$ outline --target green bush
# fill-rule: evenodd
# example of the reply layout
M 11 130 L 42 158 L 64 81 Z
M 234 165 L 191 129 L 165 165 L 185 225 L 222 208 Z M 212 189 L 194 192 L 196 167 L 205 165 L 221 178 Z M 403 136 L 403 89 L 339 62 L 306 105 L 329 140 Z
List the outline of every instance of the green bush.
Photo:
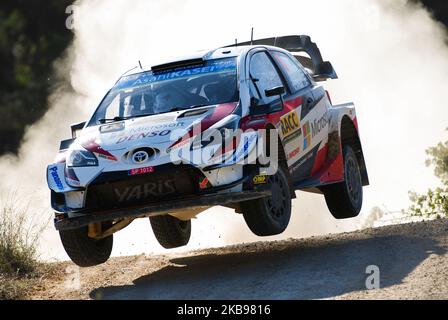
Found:
M 409 211 L 412 215 L 433 218 L 437 218 L 448 217 L 448 141 L 440 143 L 436 146 L 428 149 L 426 152 L 430 157 L 426 162 L 426 166 L 434 166 L 436 176 L 441 179 L 443 186 L 431 191 L 431 189 L 425 194 L 418 194 L 414 192 L 410 192 L 410 199 L 412 203 L 411 208 L 410 206 Z
M 37 247 L 40 234 L 43 230 L 44 226 L 39 227 L 30 219 L 29 206 L 20 204 L 16 195 L 13 193 L 4 201 L 0 201 L 0 299 L 16 299 L 23 298 L 32 281 L 32 279 L 38 277 L 40 273 L 39 269 L 40 265 L 37 258 Z
M 66 28 L 66 20 L 69 16 L 66 12 L 66 8 L 73 3 L 73 0 L 36 0 L 30 1 L 0 0 L 0 59 L 1 63 L 0 76 L 0 118 L 5 120 L 0 127 L 0 155 L 11 152 L 16 153 L 26 127 L 41 118 L 45 113 L 48 107 L 47 98 L 53 87 L 60 82 L 66 82 L 53 70 L 53 62 L 60 57 L 72 40 L 74 33 Z
M 9 199 L 2 204 L 0 215 L 0 274 L 14 274 L 21 275 L 28 274 L 34 271 L 36 264 L 36 249 L 38 238 L 38 234 L 33 226 L 28 222 L 28 206 L 20 207 L 14 203 L 12 199 Z
M 434 190 L 430 190 L 425 194 L 418 194 L 414 192 L 410 192 L 410 199 L 412 203 L 411 207 L 409 209 L 412 215 L 433 218 L 440 218 L 448 216 L 448 186 L 441 188 L 437 188 Z
M 29 280 L 13 276 L 8 276 L 0 274 L 0 300 L 9 300 L 20 299 L 24 298 L 24 297 L 27 292 L 27 288 L 29 288 Z

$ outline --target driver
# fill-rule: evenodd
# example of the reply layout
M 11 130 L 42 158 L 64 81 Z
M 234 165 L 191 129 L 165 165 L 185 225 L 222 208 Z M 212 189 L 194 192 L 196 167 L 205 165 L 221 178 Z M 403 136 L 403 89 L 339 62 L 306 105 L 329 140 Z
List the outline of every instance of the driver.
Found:
M 125 117 L 129 117 L 143 115 L 148 113 L 146 106 L 145 98 L 144 95 L 136 95 L 134 96 L 128 96 L 124 101 L 124 115 Z
M 156 96 L 154 106 L 154 113 L 158 114 L 159 113 L 163 113 L 168 112 L 175 108 L 180 106 L 181 101 L 177 95 L 171 92 L 161 92 Z
M 227 79 L 223 78 L 218 81 L 211 83 L 204 87 L 204 91 L 208 99 L 211 104 L 215 104 L 229 102 L 233 100 L 235 93 L 235 87 L 233 81 L 226 81 Z
M 214 104 L 219 103 L 222 98 L 220 92 L 221 87 L 219 83 L 215 82 L 206 86 L 204 89 L 204 91 L 209 101 L 209 103 Z

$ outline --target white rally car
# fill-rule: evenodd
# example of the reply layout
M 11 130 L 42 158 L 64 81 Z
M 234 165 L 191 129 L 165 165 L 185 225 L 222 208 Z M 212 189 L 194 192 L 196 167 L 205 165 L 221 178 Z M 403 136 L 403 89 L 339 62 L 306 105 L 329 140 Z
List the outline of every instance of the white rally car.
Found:
M 64 248 L 72 260 L 80 266 L 91 266 L 105 262 L 111 254 L 114 233 L 129 225 L 136 218 L 149 217 L 155 236 L 164 248 L 174 248 L 188 244 L 191 231 L 191 219 L 211 206 L 223 205 L 243 214 L 250 230 L 260 237 L 281 234 L 288 225 L 291 213 L 291 201 L 295 196 L 295 189 L 323 194 L 333 216 L 339 220 L 359 215 L 362 204 L 362 187 L 369 184 L 358 129 L 354 104 L 332 105 L 329 94 L 318 82 L 338 78 L 330 62 L 324 62 L 317 46 L 306 36 L 287 36 L 257 40 L 220 48 L 154 66 L 149 70 L 125 74 L 105 96 L 88 122 L 72 126 L 72 138 L 61 142 L 59 154 L 47 170 L 48 185 L 51 190 L 51 203 L 55 212 L 55 227 L 59 232 Z

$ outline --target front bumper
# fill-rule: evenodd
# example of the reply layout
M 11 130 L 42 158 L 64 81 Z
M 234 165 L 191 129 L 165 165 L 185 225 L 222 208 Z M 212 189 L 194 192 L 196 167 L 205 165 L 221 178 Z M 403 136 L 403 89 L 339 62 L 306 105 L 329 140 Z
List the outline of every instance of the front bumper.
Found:
M 92 223 L 130 218 L 131 219 L 171 213 L 185 209 L 192 209 L 201 211 L 213 206 L 219 205 L 223 206 L 264 197 L 269 195 L 265 184 L 258 184 L 253 181 L 253 177 L 259 174 L 258 166 L 246 166 L 241 172 L 239 179 L 235 180 L 231 172 L 225 170 L 221 176 L 223 184 L 213 186 L 205 175 L 211 172 L 203 172 L 199 169 L 189 165 L 176 165 L 169 164 L 157 167 L 149 174 L 129 176 L 127 172 L 108 172 L 98 175 L 89 186 L 72 191 L 58 193 L 52 190 L 52 207 L 56 211 L 55 226 L 57 230 L 75 229 Z M 78 204 L 73 207 L 69 204 Z
M 103 172 L 91 181 L 86 188 L 68 188 L 64 185 L 59 192 L 52 190 L 51 204 L 54 210 L 60 213 L 93 213 L 108 210 L 122 209 L 137 206 L 162 203 L 192 196 L 198 196 L 225 191 L 235 192 L 255 189 L 254 185 L 250 183 L 252 176 L 258 174 L 255 167 L 249 166 L 243 170 L 235 168 L 204 172 L 197 168 L 190 165 L 180 165 L 166 164 L 155 168 L 148 174 L 130 175 L 128 171 Z M 63 182 L 63 169 L 59 179 Z
M 58 231 L 67 230 L 80 228 L 92 223 L 102 222 L 123 219 L 131 219 L 162 215 L 176 210 L 187 209 L 205 209 L 212 206 L 220 205 L 224 206 L 265 197 L 272 195 L 269 190 L 258 191 L 254 191 L 232 192 L 195 196 L 173 201 L 168 201 L 163 203 L 151 204 L 134 207 L 130 207 L 122 209 L 117 209 L 80 215 L 76 217 L 68 218 L 68 214 L 59 214 L 55 219 L 55 226 Z

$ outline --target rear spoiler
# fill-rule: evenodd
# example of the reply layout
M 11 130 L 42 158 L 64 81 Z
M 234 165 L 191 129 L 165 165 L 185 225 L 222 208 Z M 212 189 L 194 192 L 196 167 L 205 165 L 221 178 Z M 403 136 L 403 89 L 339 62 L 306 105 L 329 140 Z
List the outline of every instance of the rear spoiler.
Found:
M 297 60 L 306 68 L 312 71 L 312 75 L 315 81 L 324 81 L 330 79 L 337 79 L 338 77 L 331 63 L 323 60 L 320 50 L 314 42 L 312 42 L 310 37 L 305 35 L 291 35 L 289 36 L 275 37 L 255 40 L 241 43 L 237 43 L 226 47 L 257 45 L 268 45 L 282 48 L 292 53 Z M 298 55 L 298 54 L 302 52 L 306 53 L 310 58 Z

